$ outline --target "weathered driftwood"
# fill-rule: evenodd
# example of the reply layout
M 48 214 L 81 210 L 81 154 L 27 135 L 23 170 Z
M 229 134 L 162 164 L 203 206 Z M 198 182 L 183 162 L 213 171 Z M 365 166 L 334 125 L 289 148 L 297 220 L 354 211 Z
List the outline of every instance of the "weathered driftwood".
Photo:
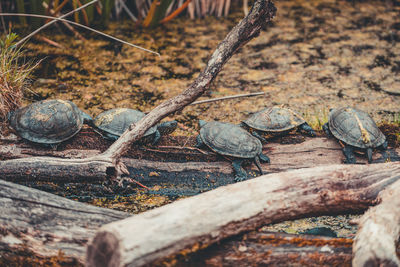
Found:
M 400 163 L 385 163 L 385 164 L 357 165 L 334 165 L 303 169 L 267 175 L 243 182 L 223 187 L 189 198 L 177 201 L 169 205 L 103 226 L 97 233 L 88 247 L 87 254 L 87 266 L 126 266 L 140 266 L 151 263 L 158 259 L 173 255 L 185 250 L 189 251 L 196 247 L 204 247 L 223 239 L 258 227 L 264 224 L 273 223 L 308 216 L 362 211 L 376 202 L 376 198 L 379 192 L 400 179 Z
M 376 206 L 369 209 L 361 218 L 358 233 L 357 233 L 353 248 L 353 266 L 400 266 L 400 260 L 396 253 L 396 243 L 399 239 L 400 229 L 400 180 L 378 194 L 378 198 L 381 202 Z M 400 176 L 399 171 L 396 175 Z
M 21 143 L 12 143 L 0 144 L 0 158 L 6 159 L 15 158 L 27 158 L 21 165 L 19 161 L 0 161 L 0 176 L 4 179 L 15 181 L 45 180 L 60 181 L 67 180 L 71 182 L 71 176 L 75 180 L 84 180 L 88 182 L 97 180 L 101 181 L 107 178 L 107 169 L 103 169 L 109 167 L 108 177 L 112 174 L 113 166 L 109 162 L 109 166 L 102 162 L 97 165 L 91 161 L 87 164 L 93 164 L 90 170 L 86 164 L 75 176 L 73 173 L 67 175 L 59 169 L 68 170 L 70 162 L 66 166 L 62 160 L 55 158 L 49 158 L 46 162 L 46 166 L 41 162 L 36 163 L 32 156 L 50 156 L 66 158 L 87 158 L 99 154 L 99 150 L 86 150 L 70 149 L 63 151 L 57 151 L 49 149 L 40 149 Z M 304 142 L 296 144 L 287 144 L 269 143 L 264 146 L 263 151 L 271 158 L 271 163 L 261 164 L 265 172 L 279 172 L 292 169 L 296 169 L 331 164 L 339 164 L 343 162 L 344 158 L 339 144 L 334 140 L 321 137 L 315 138 L 305 138 Z M 163 148 L 165 152 L 163 160 L 158 161 L 127 158 L 122 158 L 122 162 L 128 167 L 136 169 L 151 169 L 151 171 L 184 172 L 207 172 L 211 174 L 210 179 L 214 179 L 211 175 L 216 177 L 220 174 L 231 174 L 233 171 L 230 161 L 221 158 L 219 161 L 214 161 L 215 155 L 211 155 L 208 160 L 207 156 L 203 156 L 204 161 L 175 162 L 165 161 L 170 158 L 169 149 Z M 183 159 L 186 155 L 195 158 L 200 152 L 181 149 L 174 149 L 176 153 L 181 153 Z M 384 161 L 383 156 L 377 152 L 373 154 L 375 162 Z M 400 148 L 395 149 L 391 149 L 387 152 L 393 155 L 400 154 Z M 366 163 L 366 156 L 357 157 L 358 163 Z M 249 165 L 246 169 L 256 170 L 255 165 Z M 391 158 L 392 161 L 399 160 L 398 158 Z M 158 182 L 163 182 L 161 175 Z M 73 168 L 72 171 L 78 171 L 78 168 Z M 31 172 L 35 172 L 34 177 Z M 153 153 L 151 150 L 147 153 Z M 51 164 L 55 167 L 51 168 Z
M 82 262 L 86 243 L 94 234 L 101 225 L 128 217 L 128 213 L 96 207 L 74 201 L 41 191 L 12 183 L 0 180 L 0 248 L 3 252 L 6 248 L 11 249 L 22 247 L 29 248 L 36 254 L 43 256 L 52 256 L 57 255 L 59 250 L 63 252 L 65 256 L 74 258 Z

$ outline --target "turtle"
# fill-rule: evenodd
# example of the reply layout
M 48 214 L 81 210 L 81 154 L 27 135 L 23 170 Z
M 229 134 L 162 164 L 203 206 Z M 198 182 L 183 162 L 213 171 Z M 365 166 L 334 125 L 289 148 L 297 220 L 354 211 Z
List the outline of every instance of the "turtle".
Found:
M 8 113 L 8 120 L 11 127 L 22 138 L 32 142 L 37 143 L 54 148 L 60 143 L 71 138 L 80 131 L 84 123 L 89 125 L 92 121 L 91 116 L 79 109 L 73 102 L 66 100 L 55 99 L 53 100 L 44 100 L 36 102 L 24 107 Z
M 222 122 L 215 121 L 207 122 L 199 119 L 200 132 L 197 138 L 197 147 L 201 147 L 205 145 L 213 151 L 222 155 L 233 157 L 234 159 L 232 164 L 236 174 L 235 179 L 236 182 L 242 181 L 247 179 L 247 175 L 245 171 L 242 167 L 242 163 L 249 160 L 254 160 L 254 161 L 262 176 L 263 173 L 260 165 L 260 161 L 270 163 L 270 159 L 266 155 L 262 154 L 262 142 L 238 125 Z
M 379 148 L 383 150 L 387 150 L 387 142 L 385 137 L 371 117 L 365 111 L 350 107 L 342 107 L 330 110 L 329 119 L 327 123 L 323 125 L 323 129 L 328 136 L 337 138 L 344 147 L 343 152 L 346 158 L 345 163 L 353 164 L 356 163 L 356 159 L 354 155 L 354 150 L 361 150 L 366 151 L 368 162 L 372 163 L 372 153 L 374 148 Z
M 262 136 L 266 133 L 274 135 L 281 134 L 289 131 L 297 127 L 299 129 L 305 131 L 308 135 L 313 137 L 317 135 L 315 132 L 299 114 L 287 108 L 277 106 L 276 106 L 263 109 L 253 114 L 246 119 L 241 122 L 241 126 L 250 131 L 252 134 L 263 142 L 267 143 L 266 137 Z
M 103 137 L 109 140 L 114 141 L 118 139 L 129 127 L 132 124 L 137 122 L 142 119 L 146 114 L 137 110 L 126 108 L 115 108 L 103 112 L 96 116 L 93 122 L 94 127 L 100 130 Z M 153 145 L 157 143 L 162 135 L 171 134 L 177 127 L 177 121 L 173 120 L 175 121 L 170 121 L 161 123 L 154 126 L 147 130 L 141 140 L 142 143 L 152 143 Z

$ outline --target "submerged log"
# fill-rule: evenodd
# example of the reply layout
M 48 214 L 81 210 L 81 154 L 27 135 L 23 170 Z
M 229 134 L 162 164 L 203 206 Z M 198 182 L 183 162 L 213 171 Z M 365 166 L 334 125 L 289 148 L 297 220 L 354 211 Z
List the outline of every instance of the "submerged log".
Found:
M 83 262 L 85 247 L 87 242 L 101 225 L 128 217 L 128 213 L 102 208 L 95 207 L 91 205 L 81 203 L 74 201 L 41 191 L 4 181 L 0 180 L 0 251 L 11 250 L 23 247 L 28 248 L 35 254 L 43 256 L 56 256 L 60 250 L 67 257 L 73 258 L 80 262 Z
M 357 233 L 353 248 L 353 266 L 400 266 L 400 260 L 396 252 L 396 243 L 399 239 L 400 231 L 400 180 L 378 194 L 378 198 L 381 202 L 376 206 L 369 209 L 361 218 L 358 233 Z
M 323 215 L 350 212 L 359 212 L 376 203 L 376 198 L 379 192 L 400 179 L 400 163 L 362 165 L 334 165 L 303 169 L 267 175 L 243 182 L 223 187 L 192 197 L 177 201 L 171 204 L 116 222 L 103 226 L 89 244 L 87 252 L 87 266 L 123 266 L 127 265 L 136 266 L 142 266 L 184 251 L 191 251 L 196 248 L 203 248 L 225 238 L 247 231 L 252 230 L 264 224 L 273 223 L 309 216 Z

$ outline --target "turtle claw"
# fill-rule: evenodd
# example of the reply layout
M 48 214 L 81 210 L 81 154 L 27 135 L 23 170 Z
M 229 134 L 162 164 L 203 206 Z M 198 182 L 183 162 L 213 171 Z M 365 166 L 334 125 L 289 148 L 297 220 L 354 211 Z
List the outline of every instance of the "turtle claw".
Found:
M 236 175 L 234 179 L 235 182 L 240 182 L 244 181 L 248 179 L 247 176 L 246 174 L 246 176 L 240 175 Z
M 232 165 L 236 173 L 234 180 L 235 182 L 239 182 L 242 181 L 247 180 L 247 175 L 245 171 L 241 166 L 244 161 L 244 159 L 237 159 L 232 162 Z

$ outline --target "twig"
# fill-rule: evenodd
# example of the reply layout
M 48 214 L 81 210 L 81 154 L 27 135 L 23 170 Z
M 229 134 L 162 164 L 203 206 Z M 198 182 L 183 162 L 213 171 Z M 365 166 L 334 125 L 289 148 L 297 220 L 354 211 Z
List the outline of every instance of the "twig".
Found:
M 23 38 L 18 42 L 14 45 L 18 46 L 25 42 L 25 41 L 38 32 L 48 27 L 57 21 L 55 20 L 52 21 L 40 27 L 39 28 Z M 98 1 L 99 0 L 94 0 L 90 2 L 66 14 L 59 17 L 58 19 L 61 19 L 67 17 L 72 14 Z
M 119 0 L 119 3 L 131 19 L 132 21 L 137 22 L 137 19 L 129 9 L 126 5 L 123 0 Z
M 61 4 L 54 9 L 52 14 L 50 15 L 55 15 L 59 13 L 64 6 L 70 1 L 68 0 L 64 0 Z M 51 21 L 51 19 L 47 19 L 45 23 L 47 24 L 47 23 Z
M 140 186 L 148 190 L 150 190 L 150 188 L 144 185 L 138 181 L 134 179 L 129 177 L 130 178 L 124 178 L 127 180 L 131 182 L 135 183 Z
M 49 18 L 54 20 L 63 21 L 82 28 L 92 31 L 96 33 L 104 36 L 122 43 L 142 50 L 148 52 L 155 54 L 159 56 L 160 56 L 160 54 L 151 50 L 138 46 L 122 40 L 120 39 L 107 34 L 96 30 L 87 26 L 71 21 L 63 19 L 60 16 L 59 18 L 50 16 L 32 14 L 16 13 L 0 13 L 0 16 L 25 16 L 34 17 Z
M 60 44 L 45 37 L 40 35 L 37 35 L 36 38 L 38 38 L 38 39 L 47 43 L 58 48 L 64 49 L 63 48 L 65 47 Z
M 259 92 L 255 93 L 241 94 L 236 95 L 228 96 L 217 98 L 210 99 L 204 100 L 196 101 L 190 104 L 191 105 L 201 104 L 205 103 L 212 102 L 229 99 L 239 98 L 243 97 L 247 97 L 263 95 L 266 93 L 264 92 Z

